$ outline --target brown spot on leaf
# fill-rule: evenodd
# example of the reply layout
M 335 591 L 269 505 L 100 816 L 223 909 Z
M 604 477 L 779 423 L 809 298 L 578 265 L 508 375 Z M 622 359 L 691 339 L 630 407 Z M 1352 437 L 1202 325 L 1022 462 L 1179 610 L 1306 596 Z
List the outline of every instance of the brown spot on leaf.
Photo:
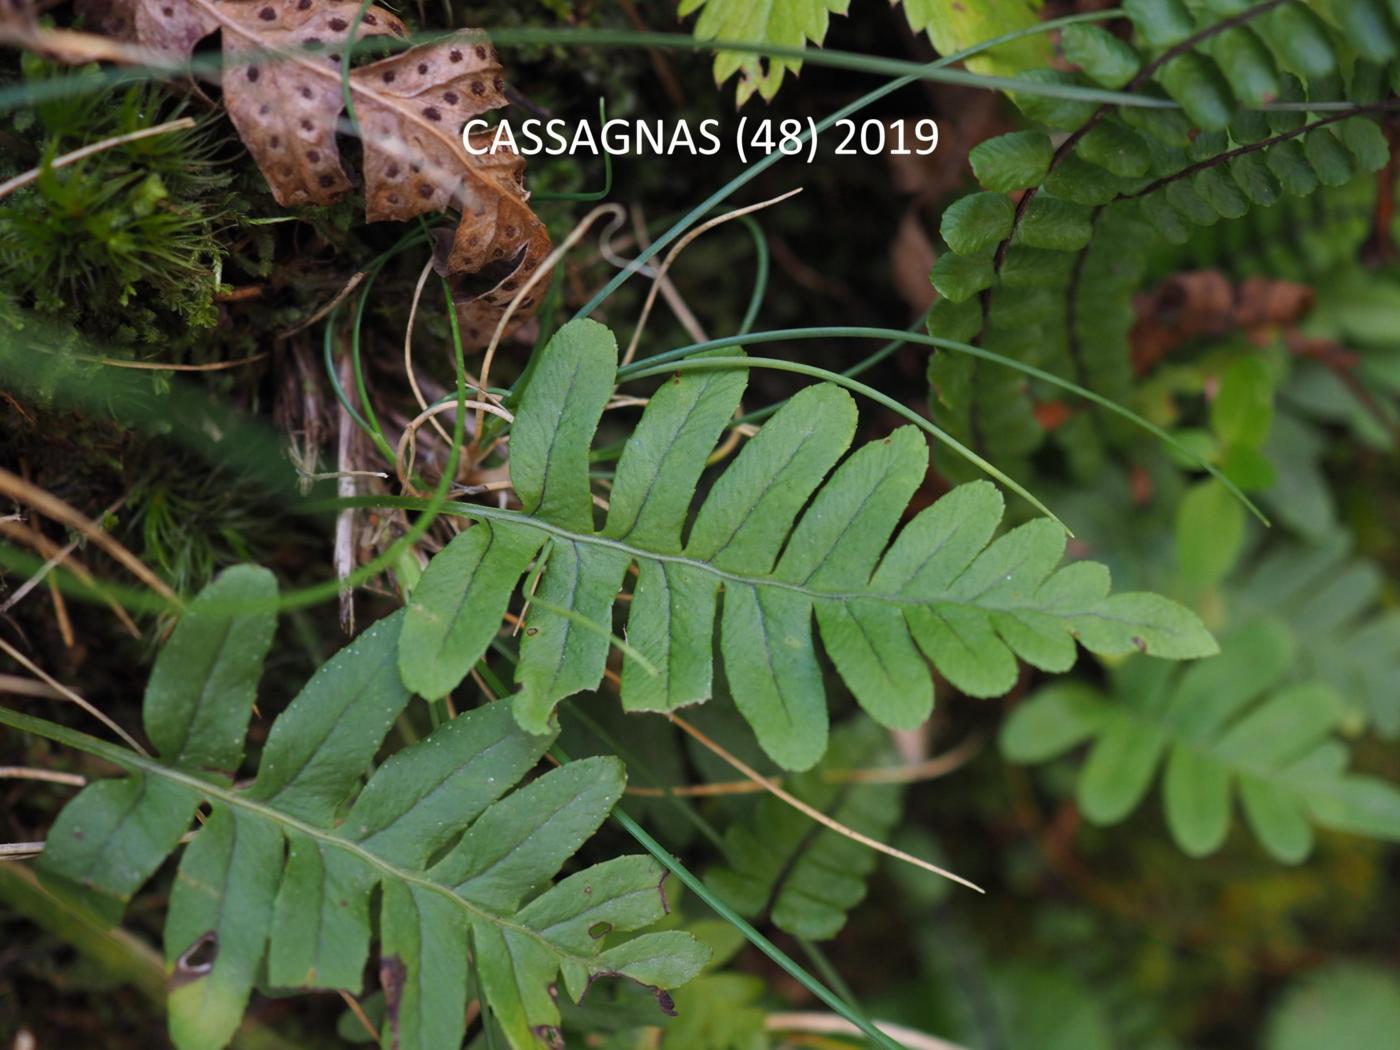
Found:
M 430 121 L 439 122 L 442 117 L 441 111 L 435 107 L 430 106 L 424 109 L 423 113 Z
M 170 978 L 170 991 L 209 975 L 218 955 L 218 939 L 215 931 L 211 930 L 205 932 L 180 954 L 175 963 Z
M 260 70 L 256 67 L 251 67 L 246 70 L 246 79 L 250 82 L 256 82 L 260 76 Z
M 341 32 L 347 29 L 348 25 L 347 21 L 339 17 L 335 17 L 330 20 L 328 24 L 330 29 L 336 32 Z
M 267 21 L 272 21 L 276 19 L 276 13 L 273 7 L 269 6 L 261 9 L 258 13 L 259 20 Z
M 449 60 L 453 63 L 459 63 L 463 58 L 463 53 L 458 49 L 453 49 L 449 55 Z
M 384 993 L 385 1007 L 385 1020 L 392 1035 L 392 1045 L 397 1047 L 399 1043 L 400 1029 L 399 1016 L 406 976 L 406 969 L 401 959 L 396 955 L 381 957 L 379 968 L 381 987 Z
M 417 72 L 421 75 L 426 75 L 429 69 L 428 63 L 420 63 L 417 67 Z

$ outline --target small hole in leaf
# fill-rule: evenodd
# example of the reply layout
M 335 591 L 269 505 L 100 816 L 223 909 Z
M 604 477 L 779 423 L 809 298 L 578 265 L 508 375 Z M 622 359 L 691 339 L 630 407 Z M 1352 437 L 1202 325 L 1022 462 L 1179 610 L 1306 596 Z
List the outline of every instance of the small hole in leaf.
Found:
M 209 931 L 199 937 L 177 960 L 175 967 L 175 977 L 178 982 L 181 978 L 192 979 L 207 974 L 211 971 L 218 954 L 217 933 Z

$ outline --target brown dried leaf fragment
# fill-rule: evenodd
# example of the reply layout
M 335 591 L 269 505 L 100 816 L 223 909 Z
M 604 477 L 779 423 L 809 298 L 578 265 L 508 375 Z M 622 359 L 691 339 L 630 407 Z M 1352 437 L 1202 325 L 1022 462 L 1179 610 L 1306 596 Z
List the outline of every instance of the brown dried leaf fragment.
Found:
M 9 28 L 30 29 L 35 25 L 36 19 L 34 0 L 0 0 L 0 28 Z
M 482 32 L 468 30 L 436 43 L 416 47 L 350 71 L 350 91 L 363 145 L 364 186 L 367 221 L 408 220 L 429 213 L 456 209 L 462 217 L 454 234 L 438 243 L 434 262 L 439 273 L 454 280 L 464 339 L 472 346 L 485 346 L 512 295 L 547 258 L 551 245 L 543 225 L 528 206 L 523 181 L 523 158 L 511 152 L 479 157 L 468 153 L 460 137 L 465 121 L 505 104 L 504 83 L 498 57 Z M 342 51 L 360 7 L 356 0 L 135 0 L 136 39 L 154 50 L 188 59 L 199 41 L 217 31 L 222 35 L 224 103 L 234 124 L 281 205 L 331 204 L 351 190 L 351 182 L 341 163 L 336 138 L 344 105 L 340 67 Z M 388 10 L 371 5 L 363 16 L 356 38 L 407 35 L 402 22 Z M 525 299 L 515 318 L 527 319 L 534 303 Z

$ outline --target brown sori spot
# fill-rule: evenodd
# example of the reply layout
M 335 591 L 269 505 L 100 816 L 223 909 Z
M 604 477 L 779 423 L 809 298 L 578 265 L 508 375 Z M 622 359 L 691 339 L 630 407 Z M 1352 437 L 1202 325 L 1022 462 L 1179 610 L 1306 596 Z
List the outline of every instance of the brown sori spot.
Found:
M 411 163 L 410 170 L 415 174 L 420 173 L 422 169 L 421 165 L 417 163 Z
M 502 78 L 496 77 L 493 81 L 493 85 L 497 92 L 502 92 L 505 86 Z
M 400 202 L 400 198 L 398 194 L 394 193 L 387 194 L 387 201 L 392 205 L 398 205 Z
M 417 72 L 421 75 L 427 74 L 429 67 L 426 63 L 420 63 L 417 67 Z
M 312 5 L 313 0 L 298 0 L 297 9 L 303 11 L 309 9 Z
M 510 239 L 514 239 L 517 235 L 518 231 L 514 225 L 507 225 L 504 230 L 505 236 Z
M 300 90 L 301 97 L 310 100 L 313 96 L 313 91 L 308 87 L 303 86 Z
M 309 162 L 313 163 L 319 163 L 321 156 L 318 150 L 313 149 L 308 151 L 306 155 Z
M 493 250 L 493 258 L 501 258 L 504 254 L 504 248 L 498 247 Z
M 319 177 L 318 181 L 321 186 L 325 188 L 328 188 L 334 184 L 335 180 L 333 176 L 329 174 L 324 174 Z
M 397 164 L 390 164 L 386 172 L 386 177 L 390 179 L 397 178 L 400 173 L 400 169 Z
M 478 46 L 475 48 L 475 52 L 479 60 L 486 60 L 488 56 L 487 48 L 484 46 Z
M 392 83 L 396 78 L 396 72 L 391 70 L 383 73 L 382 78 L 383 82 L 388 83 Z
M 316 37 L 310 37 L 305 42 L 305 46 L 309 49 L 319 49 L 322 45 L 322 41 Z
M 276 13 L 274 8 L 270 7 L 265 7 L 259 11 L 258 16 L 262 21 L 271 21 L 276 19 Z
M 255 82 L 259 79 L 260 71 L 257 67 L 252 67 L 246 70 L 246 77 L 248 81 Z
M 432 197 L 434 192 L 433 187 L 427 183 L 420 183 L 417 188 L 419 196 L 426 199 Z
M 377 18 L 372 14 L 366 13 L 363 18 L 363 22 L 368 25 L 374 26 L 378 24 Z
M 169 6 L 165 6 L 161 9 L 163 15 L 168 18 L 173 17 L 174 12 L 173 7 Z
M 340 32 L 348 28 L 348 23 L 343 19 L 337 17 L 331 19 L 329 23 L 329 28 L 333 31 Z
M 303 118 L 300 123 L 301 128 L 306 131 L 311 131 L 315 128 L 313 122 L 309 119 Z
M 472 94 L 479 96 L 484 94 L 485 89 L 484 85 L 481 81 L 477 80 L 472 82 L 471 87 Z
M 444 96 L 444 101 L 449 105 L 456 105 L 459 100 L 459 97 L 456 92 L 448 91 Z
M 461 61 L 463 57 L 462 52 L 458 49 L 454 49 L 449 53 L 449 58 L 452 63 L 457 63 Z
M 338 64 L 340 61 L 342 56 L 338 53 L 334 53 L 329 56 L 330 61 L 334 64 Z
M 430 106 L 423 111 L 424 115 L 430 120 L 435 122 L 441 120 L 441 112 L 435 107 Z
M 270 104 L 265 103 L 259 106 L 259 115 L 267 115 L 270 111 Z

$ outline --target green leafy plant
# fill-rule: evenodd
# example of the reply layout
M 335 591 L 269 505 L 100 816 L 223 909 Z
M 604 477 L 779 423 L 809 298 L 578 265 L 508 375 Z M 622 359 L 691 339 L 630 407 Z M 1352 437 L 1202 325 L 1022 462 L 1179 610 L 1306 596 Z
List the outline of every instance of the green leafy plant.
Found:
M 553 738 L 521 732 L 503 703 L 468 711 L 374 769 L 373 758 L 408 698 L 394 660 L 402 615 L 382 620 L 321 667 L 271 728 L 255 780 L 245 787 L 230 782 L 242 759 L 244 729 L 274 625 L 275 582 L 264 569 L 230 568 L 191 603 L 157 661 L 145 698 L 146 727 L 160 758 L 104 747 L 92 749 L 131 773 L 87 787 L 58 816 L 39 870 L 46 879 L 79 895 L 110 922 L 181 840 L 201 804 L 210 810 L 182 853 L 165 928 L 171 1037 L 182 1050 L 224 1046 L 235 1032 L 253 987 L 360 989 L 371 942 L 371 896 L 378 891 L 378 969 L 386 1003 L 384 1046 L 455 1048 L 463 1037 L 468 987 L 475 986 L 510 1046 L 524 1050 L 559 1024 L 555 977 L 576 1001 L 598 976 L 620 976 L 660 988 L 682 984 L 704 963 L 705 950 L 683 931 L 615 938 L 657 921 L 666 910 L 661 868 L 651 857 L 621 856 L 549 884 L 559 869 L 603 821 L 623 791 L 624 774 L 617 759 L 596 758 L 568 764 L 506 794 L 542 757 Z
M 1117 106 L 1020 94 L 1013 97 L 1033 127 L 981 142 L 969 156 L 982 190 L 945 209 L 940 232 L 949 249 L 930 275 L 941 297 L 927 318 L 931 335 L 981 346 L 1041 367 L 1120 402 L 1131 393 L 1131 294 L 1146 272 L 1154 244 L 1185 244 L 1194 231 L 1327 188 L 1384 167 L 1390 151 L 1374 118 L 1395 102 L 1383 99 L 1385 71 L 1371 52 L 1395 32 L 1377 5 L 1378 29 L 1359 15 L 1365 4 L 1336 4 L 1331 25 L 1299 2 L 1186 6 L 1178 0 L 1144 0 L 1126 7 L 1137 34 L 1133 45 L 1092 24 L 1067 27 L 1060 50 L 1080 71 L 1031 70 L 1022 77 L 1042 83 L 1120 88 L 1141 93 L 1147 107 Z M 1081 410 L 1049 429 L 1035 408 L 1049 393 L 963 354 L 935 354 L 929 365 L 936 421 L 1018 477 L 1029 472 L 1029 457 L 1052 436 L 1081 480 L 1100 469 L 1108 448 L 1123 441 L 1113 422 Z M 949 462 L 949 471 L 965 477 L 965 466 Z M 1022 190 L 1015 206 L 1005 194 Z M 1355 63 L 1341 60 L 1359 50 Z
M 1342 699 L 1327 685 L 1318 682 L 1284 683 L 1294 657 L 1290 632 L 1270 621 L 1261 621 L 1227 638 L 1220 656 L 1173 676 L 1166 666 L 1133 660 L 1115 672 L 1112 698 L 1080 682 L 1044 687 L 1017 707 L 1000 732 L 1003 755 L 1022 764 L 1046 761 L 1089 741 L 1093 744 L 1078 781 L 1077 798 L 1084 817 L 1099 825 L 1117 824 L 1137 808 L 1164 762 L 1163 801 L 1167 824 L 1180 847 L 1197 857 L 1219 850 L 1228 833 L 1233 792 L 1238 791 L 1248 823 L 1262 846 L 1278 860 L 1297 863 L 1313 849 L 1312 825 L 1400 842 L 1400 791 L 1385 781 L 1347 772 L 1348 750 L 1334 735 L 1346 715 Z
M 858 842 L 813 824 L 809 818 L 775 796 L 764 797 L 747 817 L 730 824 L 724 841 L 732 866 L 717 867 L 706 875 L 710 884 L 742 913 L 753 918 L 769 913 L 775 925 L 794 936 L 822 939 L 834 937 L 846 922 L 847 915 L 866 895 L 866 881 L 875 866 L 876 855 Z M 902 789 L 897 785 L 842 782 L 831 776 L 871 765 L 888 749 L 888 741 L 872 722 L 860 721 L 834 730 L 825 757 L 816 767 L 796 777 L 788 789 L 802 801 L 833 817 L 843 826 L 884 841 L 900 817 Z
M 855 429 L 855 404 L 833 385 L 813 386 L 788 401 L 716 480 L 681 542 L 697 481 L 744 388 L 741 370 L 675 375 L 654 394 L 618 465 L 605 526 L 595 529 L 588 473 L 588 448 L 614 386 L 616 343 L 605 327 L 584 320 L 563 327 L 541 353 L 511 430 L 510 469 L 521 512 L 460 508 L 481 520 L 430 561 L 408 604 L 399 658 L 406 685 L 431 700 L 459 685 L 489 646 L 519 580 L 535 560 L 520 646 L 515 711 L 525 729 L 543 733 L 557 701 L 600 683 L 610 643 L 612 608 L 629 564 L 638 564 L 621 681 L 624 708 L 664 711 L 707 699 L 712 689 L 711 638 L 720 587 L 725 591 L 719 641 L 734 698 L 768 754 L 788 769 L 810 768 L 826 750 L 828 717 L 810 623 L 815 614 L 828 655 L 865 710 L 884 726 L 912 729 L 930 714 L 934 693 L 925 657 L 963 691 L 983 697 L 1005 693 L 1016 681 L 1018 657 L 1047 670 L 1066 671 L 1075 660 L 1075 641 L 1100 654 L 1147 653 L 1177 660 L 1210 654 L 1215 644 L 1191 612 L 1153 594 L 1109 595 L 1108 571 L 1089 562 L 1056 569 L 1064 551 L 1065 533 L 1049 520 L 1031 522 L 988 545 L 1001 515 L 1001 495 L 987 482 L 962 487 L 920 514 L 884 549 L 927 469 L 927 447 L 913 426 L 861 447 L 821 483 L 846 450 Z

